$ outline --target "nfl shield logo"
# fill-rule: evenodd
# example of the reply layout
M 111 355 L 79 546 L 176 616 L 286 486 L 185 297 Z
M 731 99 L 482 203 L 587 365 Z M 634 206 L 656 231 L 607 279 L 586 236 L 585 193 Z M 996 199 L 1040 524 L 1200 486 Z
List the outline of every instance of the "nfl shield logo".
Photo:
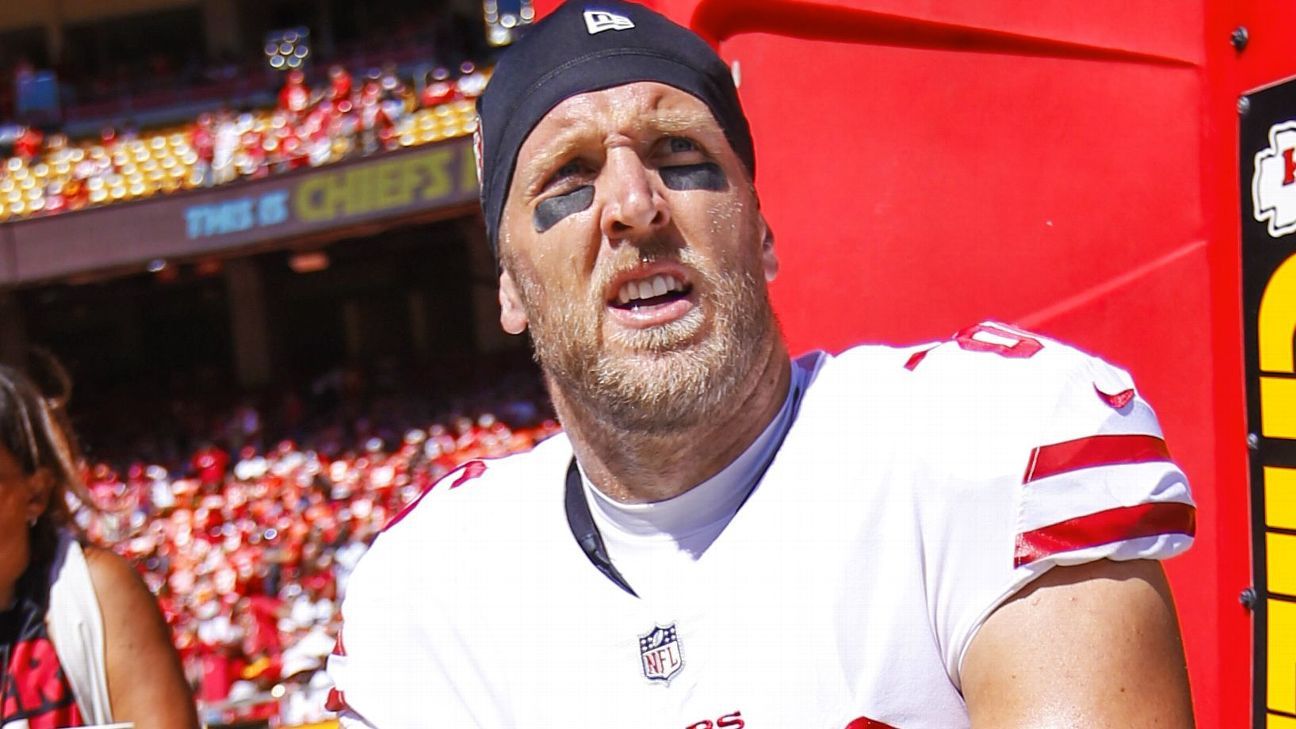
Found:
M 658 625 L 649 633 L 639 637 L 642 669 L 646 678 L 652 681 L 663 681 L 668 683 L 683 667 L 682 655 L 675 624 L 663 627 Z

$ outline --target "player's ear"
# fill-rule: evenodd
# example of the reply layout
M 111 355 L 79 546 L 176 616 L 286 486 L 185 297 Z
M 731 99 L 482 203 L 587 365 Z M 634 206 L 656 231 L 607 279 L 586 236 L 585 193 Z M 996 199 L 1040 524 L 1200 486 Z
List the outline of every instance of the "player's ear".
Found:
M 500 319 L 501 326 L 504 331 L 511 334 L 521 334 L 526 330 L 528 323 L 527 317 L 516 284 L 508 270 L 502 270 L 499 281 L 499 300 L 501 308 Z
M 762 244 L 761 249 L 762 265 L 767 282 L 771 282 L 776 278 L 779 268 L 779 262 L 775 251 L 773 231 L 761 215 Z

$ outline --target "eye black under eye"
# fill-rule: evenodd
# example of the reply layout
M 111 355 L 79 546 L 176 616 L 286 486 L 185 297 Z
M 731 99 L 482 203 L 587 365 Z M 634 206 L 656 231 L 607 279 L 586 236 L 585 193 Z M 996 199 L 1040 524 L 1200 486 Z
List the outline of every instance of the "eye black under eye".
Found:
M 678 191 L 694 190 L 721 191 L 727 189 L 728 183 L 723 171 L 718 164 L 711 162 L 705 162 L 697 164 L 662 167 L 659 172 L 663 182 L 668 188 Z
M 552 196 L 537 203 L 533 213 L 533 224 L 536 232 L 545 232 L 566 217 L 588 209 L 592 204 L 594 197 L 594 186 L 586 185 L 574 189 L 569 192 Z

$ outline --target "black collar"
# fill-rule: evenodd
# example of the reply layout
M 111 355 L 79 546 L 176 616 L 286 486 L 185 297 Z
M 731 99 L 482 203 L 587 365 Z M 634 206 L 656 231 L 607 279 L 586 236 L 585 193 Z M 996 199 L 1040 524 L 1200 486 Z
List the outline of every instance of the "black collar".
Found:
M 633 596 L 639 597 L 611 562 L 604 543 L 592 517 L 584 491 L 581 476 L 574 455 L 570 461 L 566 476 L 565 493 L 565 506 L 567 518 L 573 535 L 590 562 L 614 583 Z

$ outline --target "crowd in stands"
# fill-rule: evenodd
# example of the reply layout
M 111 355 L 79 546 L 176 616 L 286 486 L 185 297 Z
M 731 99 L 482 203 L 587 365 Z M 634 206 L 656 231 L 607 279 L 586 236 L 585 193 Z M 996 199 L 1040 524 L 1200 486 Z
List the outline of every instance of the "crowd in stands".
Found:
M 205 61 L 199 53 L 176 54 L 153 48 L 149 53 L 131 59 L 114 54 L 103 60 L 84 58 L 79 62 L 59 64 L 60 92 L 67 97 L 66 111 L 72 117 L 89 117 L 123 111 L 125 106 L 137 111 L 190 100 L 234 98 L 265 87 L 266 59 L 255 53 L 237 57 L 226 52 Z M 378 10 L 370 13 L 391 13 L 395 22 L 372 28 L 364 36 L 338 42 L 316 37 L 311 46 L 311 61 L 354 68 L 371 68 L 385 64 L 414 65 L 436 58 L 467 58 L 481 55 L 482 48 L 474 33 L 476 21 L 467 17 L 447 17 L 430 3 L 422 12 L 412 14 Z
M 183 25 L 160 28 L 136 21 L 131 24 L 133 38 L 115 38 L 115 42 L 98 44 L 85 41 L 92 27 L 80 26 L 67 37 L 60 58 L 52 65 L 57 75 L 64 120 L 72 123 L 100 118 L 120 118 L 153 110 L 222 100 L 262 98 L 267 87 L 267 59 L 253 48 L 261 38 L 269 43 L 274 32 L 262 36 L 254 24 L 243 27 L 242 51 L 227 48 L 206 54 L 203 28 Z M 482 58 L 488 53 L 481 31 L 481 15 L 452 10 L 437 2 L 418 4 L 369 0 L 365 2 L 334 3 L 329 21 L 306 6 L 291 23 L 286 20 L 278 33 L 305 30 L 309 56 L 302 59 L 323 69 L 333 63 L 351 69 L 374 68 L 389 64 L 411 69 L 425 64 L 448 65 L 448 59 Z M 137 40 L 148 29 L 168 37 L 169 43 L 141 44 Z M 22 54 L 10 54 L 19 59 L 17 72 L 29 58 Z M 188 36 L 190 43 L 175 43 L 174 38 Z M 38 51 L 33 57 L 48 60 Z M 136 46 L 133 52 L 122 47 Z
M 357 78 L 343 65 L 330 66 L 326 77 L 313 86 L 301 70 L 286 72 L 274 107 L 237 112 L 228 109 L 199 115 L 190 125 L 144 133 L 105 127 L 98 139 L 72 141 L 63 133 L 46 134 L 33 127 L 17 127 L 0 137 L 12 150 L 0 165 L 0 221 L 62 212 L 264 176 L 278 172 L 332 163 L 349 157 L 413 146 L 471 134 L 475 128 L 473 101 L 483 89 L 489 74 L 468 61 L 456 69 L 434 68 L 422 71 L 419 78 L 403 78 L 394 63 Z
M 264 719 L 286 726 L 328 718 L 323 703 L 329 687 L 323 665 L 336 640 L 340 604 L 351 569 L 383 526 L 418 495 L 465 462 L 527 450 L 557 429 L 532 378 L 503 379 L 493 392 L 453 402 L 458 414 L 428 417 L 428 408 L 394 396 L 371 399 L 362 407 L 337 404 L 325 417 L 297 418 L 298 426 L 285 429 L 283 417 L 266 415 L 246 401 L 223 413 L 211 439 L 190 451 L 182 462 L 147 459 L 90 462 L 88 483 L 98 509 L 77 508 L 77 520 L 92 541 L 111 546 L 137 566 L 167 616 L 206 722 Z

